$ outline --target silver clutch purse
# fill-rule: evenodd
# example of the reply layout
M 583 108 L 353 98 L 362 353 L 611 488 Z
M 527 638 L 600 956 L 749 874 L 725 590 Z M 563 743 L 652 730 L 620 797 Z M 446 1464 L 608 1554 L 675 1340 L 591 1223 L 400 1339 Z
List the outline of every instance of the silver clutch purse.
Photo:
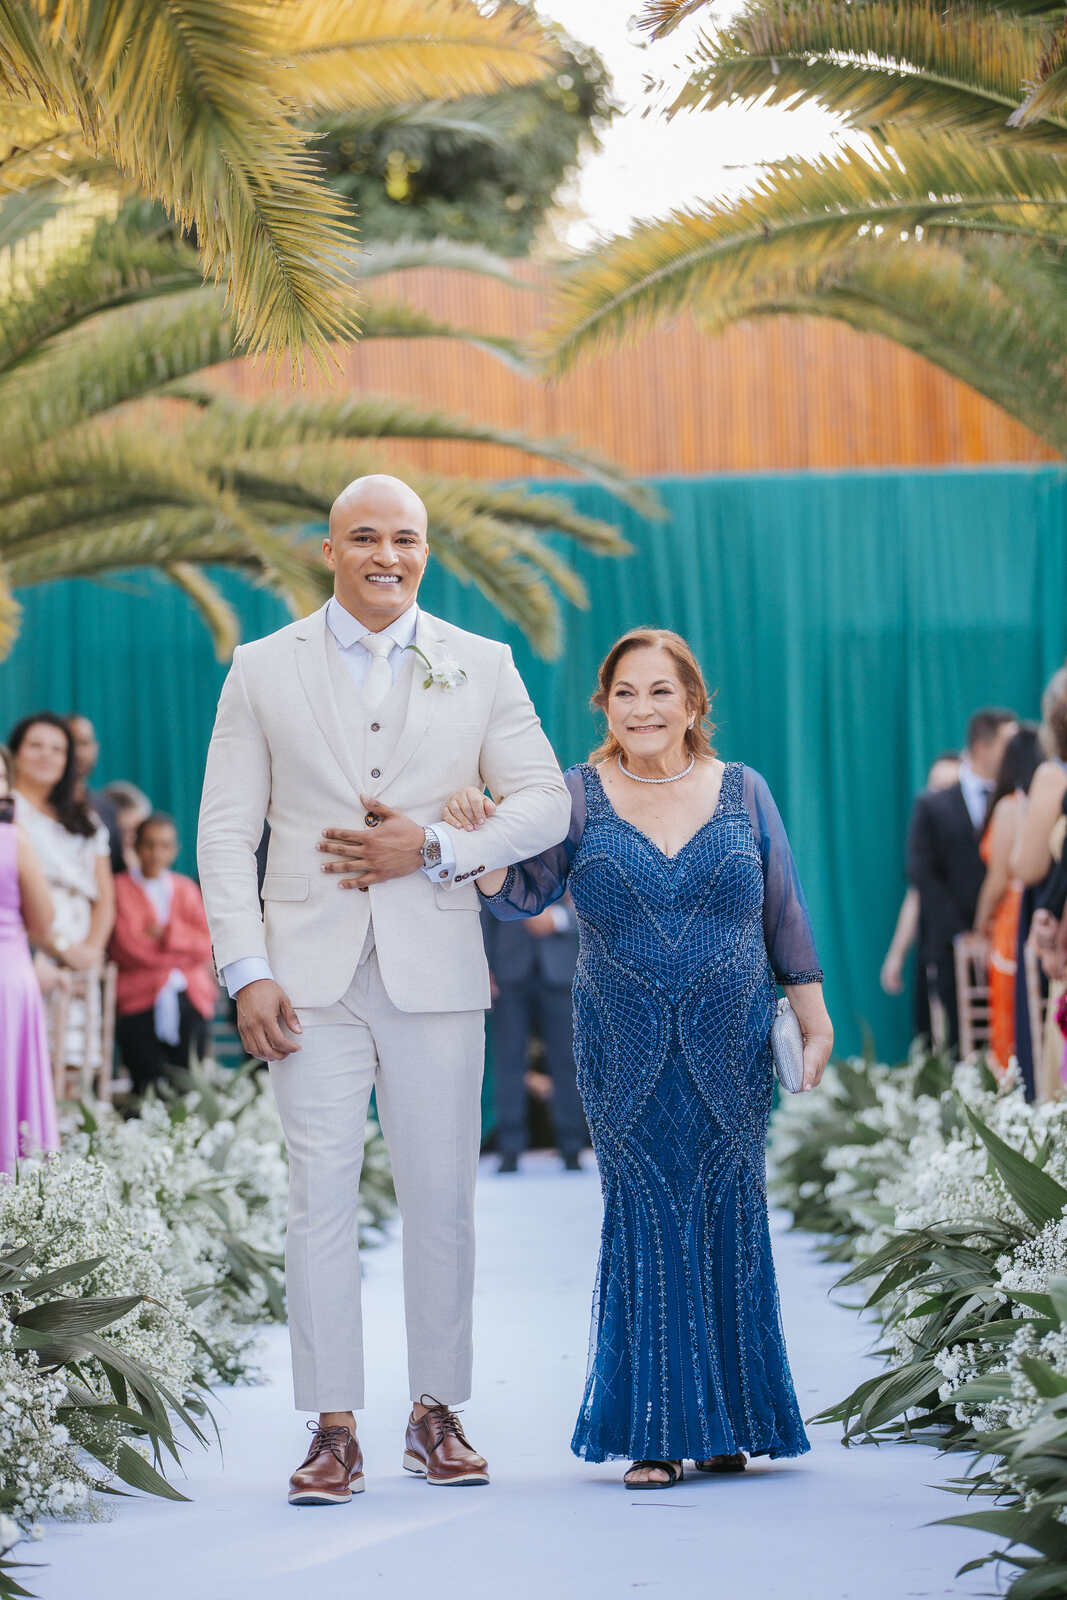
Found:
M 783 996 L 778 1001 L 776 1014 L 770 1030 L 770 1046 L 776 1075 L 783 1089 L 792 1094 L 800 1092 L 803 1086 L 803 1040 L 799 1022 L 788 998 Z

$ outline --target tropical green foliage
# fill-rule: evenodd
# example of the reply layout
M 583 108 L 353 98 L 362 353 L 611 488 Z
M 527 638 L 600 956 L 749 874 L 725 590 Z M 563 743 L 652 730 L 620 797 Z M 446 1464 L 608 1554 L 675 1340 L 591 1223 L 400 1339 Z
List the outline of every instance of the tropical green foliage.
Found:
M 814 1420 L 841 1424 L 845 1443 L 874 1439 L 916 1439 L 969 1458 L 964 1475 L 946 1485 L 953 1493 L 992 1501 L 989 1507 L 943 1520 L 997 1535 L 1001 1547 L 961 1570 L 1001 1561 L 1017 1570 L 1008 1592 L 1014 1600 L 1063 1593 L 1067 1574 L 1067 1277 L 1067 1103 L 1029 1107 L 1019 1092 L 1002 1090 L 980 1062 L 952 1069 L 943 1060 L 919 1055 L 901 1069 L 851 1064 L 829 1070 L 824 1097 L 803 1097 L 780 1108 L 771 1138 L 776 1190 L 800 1226 L 815 1230 L 824 1253 L 852 1263 L 838 1287 L 864 1290 L 863 1308 L 881 1324 L 883 1369 Z
M 737 200 L 714 200 L 638 228 L 578 265 L 562 284 L 549 356 L 560 369 L 586 350 L 687 309 L 710 331 L 758 314 L 828 315 L 909 346 L 1002 405 L 1062 451 L 1067 451 L 1067 417 L 1060 352 L 1067 331 L 1062 258 L 1067 235 L 1067 78 L 1064 9 L 1029 2 L 992 6 L 977 0 L 752 0 L 728 25 L 705 31 L 688 63 L 688 76 L 667 112 L 760 104 L 817 105 L 838 118 L 846 133 L 826 157 L 773 162 Z M 645 24 L 660 36 L 704 6 L 692 0 L 650 0 Z
M 278 0 L 270 6 L 239 0 L 31 0 L 0 7 L 0 193 L 18 193 L 76 176 L 128 184 L 163 204 L 185 234 L 195 235 L 205 274 L 226 279 L 237 341 L 251 349 L 288 350 L 298 358 L 304 341 L 321 359 L 329 341 L 355 330 L 354 302 L 344 263 L 351 246 L 345 205 L 322 180 L 308 123 L 313 116 L 482 93 L 539 80 L 558 64 L 559 49 L 526 8 L 505 2 L 489 10 L 468 0 Z
M 600 461 L 563 440 L 542 440 L 380 395 L 337 399 L 287 398 L 251 404 L 204 380 L 203 372 L 235 352 L 235 327 L 220 290 L 201 286 L 198 260 L 154 210 L 135 204 L 62 249 L 34 252 L 35 236 L 23 240 L 19 269 L 0 303 L 0 396 L 7 446 L 0 469 L 0 649 L 14 638 L 17 615 L 11 590 L 20 585 L 153 564 L 184 591 L 204 617 L 223 657 L 236 641 L 234 618 L 203 568 L 232 565 L 275 587 L 298 615 L 318 606 L 330 591 L 317 536 L 300 536 L 320 527 L 339 488 L 359 473 L 387 468 L 374 442 L 402 437 L 506 444 L 593 476 L 647 509 L 649 497 Z M 583 584 L 544 534 L 561 531 L 592 548 L 615 553 L 625 547 L 611 525 L 578 515 L 564 500 L 429 473 L 406 472 L 429 508 L 435 558 L 466 581 L 475 581 L 546 655 L 556 651 L 562 633 L 558 595 L 579 606 L 588 603 Z M 522 357 L 507 341 L 447 328 L 374 294 L 376 277 L 433 260 L 507 275 L 506 265 L 475 250 L 419 243 L 362 254 L 355 280 L 368 296 L 365 337 L 458 337 L 514 366 Z
M 354 203 L 361 236 L 375 240 L 448 238 L 479 243 L 506 256 L 526 255 L 559 187 L 584 149 L 595 148 L 598 127 L 612 112 L 605 69 L 593 50 L 561 39 L 561 59 L 556 70 L 537 83 L 481 97 L 361 115 L 339 114 L 317 122 L 316 152 L 332 186 Z

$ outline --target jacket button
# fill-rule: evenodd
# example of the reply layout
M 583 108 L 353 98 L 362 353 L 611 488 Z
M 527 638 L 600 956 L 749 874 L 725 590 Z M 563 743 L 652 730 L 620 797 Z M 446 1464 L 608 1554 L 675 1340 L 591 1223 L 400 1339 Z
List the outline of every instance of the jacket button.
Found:
M 380 769 L 374 768 L 376 769 L 372 769 L 371 774 L 372 778 L 377 779 L 381 777 Z
M 370 725 L 370 731 L 375 732 L 380 731 L 380 724 L 377 722 L 375 722 Z

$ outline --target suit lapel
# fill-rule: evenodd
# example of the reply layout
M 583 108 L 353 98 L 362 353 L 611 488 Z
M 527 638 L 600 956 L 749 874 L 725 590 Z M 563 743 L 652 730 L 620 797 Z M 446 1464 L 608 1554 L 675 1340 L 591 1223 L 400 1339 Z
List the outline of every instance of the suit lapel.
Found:
M 361 777 L 348 745 L 335 695 L 326 651 L 329 647 L 324 606 L 303 620 L 293 633 L 297 672 L 314 717 L 325 742 L 352 788 L 359 794 L 362 787 Z
M 377 792 L 382 793 L 398 776 L 419 748 L 435 711 L 441 711 L 441 691 L 425 687 L 427 669 L 425 661 L 415 652 L 408 699 L 402 730 L 391 755 L 386 761 Z M 432 664 L 440 653 L 442 641 L 436 619 L 419 610 L 413 644 Z
M 980 837 L 980 830 L 975 828 L 963 792 L 962 785 L 957 784 L 954 789 L 953 796 L 957 805 L 960 827 L 970 836 L 976 839 Z

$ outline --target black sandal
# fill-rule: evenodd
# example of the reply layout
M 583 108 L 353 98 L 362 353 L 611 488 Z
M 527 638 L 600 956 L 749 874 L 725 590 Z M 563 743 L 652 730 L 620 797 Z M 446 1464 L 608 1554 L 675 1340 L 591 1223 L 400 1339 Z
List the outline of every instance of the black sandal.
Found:
M 625 1487 L 632 1490 L 661 1490 L 673 1487 L 684 1480 L 684 1466 L 676 1462 L 656 1459 L 646 1459 L 633 1462 L 631 1467 L 624 1476 L 623 1482 Z M 651 1481 L 636 1483 L 628 1482 L 630 1473 L 645 1469 L 660 1469 L 668 1474 L 667 1482 Z
M 747 1459 L 743 1451 L 730 1454 L 715 1456 L 702 1461 L 694 1461 L 695 1470 L 702 1473 L 713 1474 L 739 1473 L 745 1471 Z

